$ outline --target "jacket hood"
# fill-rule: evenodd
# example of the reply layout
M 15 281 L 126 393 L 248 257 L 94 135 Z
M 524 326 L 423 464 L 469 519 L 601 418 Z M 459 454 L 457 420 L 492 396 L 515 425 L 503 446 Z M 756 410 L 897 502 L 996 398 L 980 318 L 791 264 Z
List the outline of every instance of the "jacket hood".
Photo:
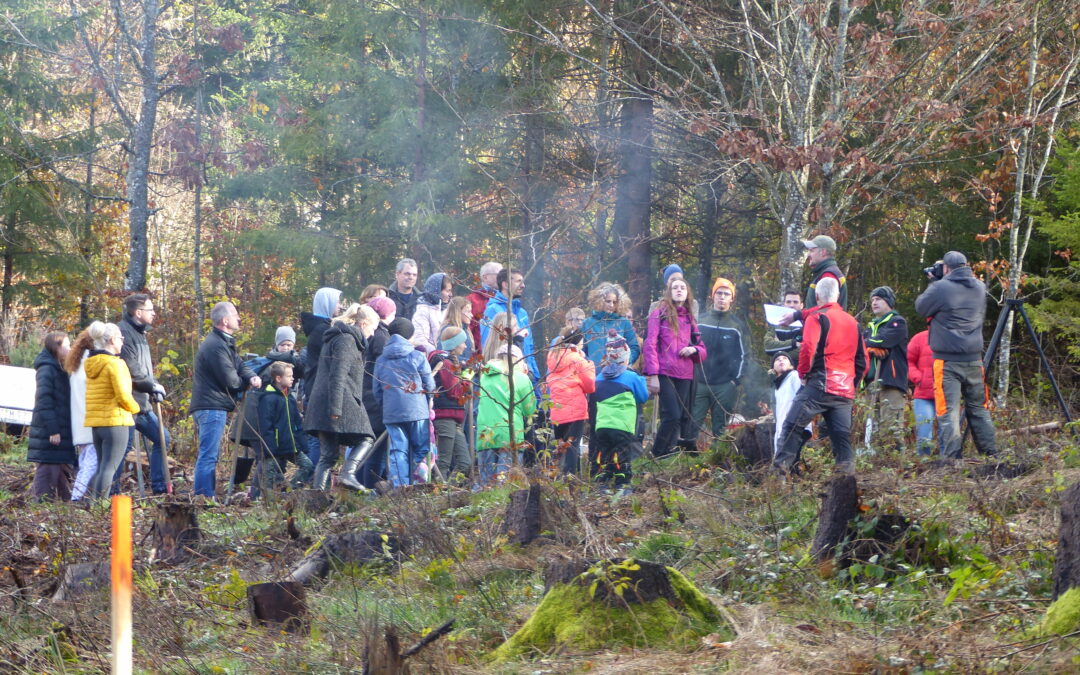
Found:
M 558 372 L 570 369 L 574 364 L 584 360 L 585 357 L 579 352 L 572 349 L 557 348 L 549 349 L 547 355 L 547 362 L 548 372 Z
M 324 344 L 328 343 L 335 337 L 339 335 L 347 335 L 351 337 L 356 341 L 358 348 L 363 352 L 365 344 L 363 336 L 356 327 L 343 321 L 331 324 L 324 334 Z
M 963 266 L 953 270 L 945 277 L 946 280 L 971 288 L 975 287 L 981 282 L 975 277 L 971 268 L 967 266 Z
M 400 359 L 408 357 L 411 354 L 416 352 L 414 345 L 399 334 L 393 334 L 388 339 L 383 349 L 382 356 L 389 359 Z
M 51 366 L 56 368 L 62 370 L 61 364 L 59 362 L 53 355 L 43 348 L 41 352 L 36 356 L 32 366 L 36 370 L 43 366 Z
M 123 316 L 122 320 L 132 326 L 137 332 L 141 333 L 145 333 L 148 327 L 146 324 L 142 324 L 138 322 L 129 314 L 125 312 Z
M 312 307 L 312 313 L 317 316 L 327 318 L 332 318 L 336 312 L 342 293 L 340 290 L 327 287 L 319 289 L 314 295 Z
M 330 323 L 330 319 L 326 317 L 320 316 L 307 312 L 301 312 L 300 317 L 302 329 L 306 336 L 310 337 L 317 327 L 321 325 L 327 327 Z
M 609 312 L 604 310 L 593 310 L 591 316 L 595 319 L 605 321 L 611 321 L 625 318 L 621 314 Z
M 98 377 L 103 371 L 114 359 L 118 359 L 120 357 L 105 353 L 97 353 L 84 360 L 84 366 L 87 376 L 91 378 Z
M 505 357 L 500 357 L 487 361 L 484 366 L 484 369 L 488 371 L 493 371 L 496 373 L 506 375 L 508 366 Z
M 445 273 L 435 273 L 428 277 L 424 284 L 421 300 L 426 304 L 438 307 L 442 307 L 441 295 L 441 291 L 446 275 Z

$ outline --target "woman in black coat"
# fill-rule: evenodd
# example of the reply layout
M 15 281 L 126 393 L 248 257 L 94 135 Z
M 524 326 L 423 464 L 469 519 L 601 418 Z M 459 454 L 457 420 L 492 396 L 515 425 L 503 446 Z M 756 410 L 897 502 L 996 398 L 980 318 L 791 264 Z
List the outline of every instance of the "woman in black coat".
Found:
M 69 375 L 61 365 L 68 355 L 71 346 L 68 335 L 63 332 L 50 332 L 44 339 L 43 349 L 36 358 L 33 365 L 36 371 L 36 391 L 29 438 L 27 460 L 37 464 L 30 494 L 36 498 L 56 498 L 62 501 L 71 500 L 71 468 L 76 462 L 76 454 L 72 440 Z
M 335 319 L 325 333 L 320 357 L 319 374 L 314 383 L 305 412 L 304 431 L 319 438 L 320 453 L 313 480 L 313 487 L 318 490 L 327 490 L 330 482 L 330 471 L 336 463 L 341 445 L 354 446 L 345 461 L 339 480 L 343 486 L 356 490 L 363 489 L 354 477 L 357 466 L 370 452 L 374 437 L 363 403 L 364 357 L 367 341 L 379 319 L 371 308 L 354 304 L 344 313 Z

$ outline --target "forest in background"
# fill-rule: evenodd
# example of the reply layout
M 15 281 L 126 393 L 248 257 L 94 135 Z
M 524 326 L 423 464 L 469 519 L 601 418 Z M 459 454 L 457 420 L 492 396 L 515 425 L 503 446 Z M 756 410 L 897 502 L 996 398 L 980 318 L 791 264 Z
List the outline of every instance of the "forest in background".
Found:
M 336 286 L 353 299 L 367 283 L 390 283 L 397 258 L 415 257 L 422 276 L 449 271 L 464 294 L 484 260 L 497 259 L 527 273 L 526 298 L 541 337 L 551 338 L 569 306 L 584 304 L 583 293 L 605 279 L 627 285 L 639 319 L 658 292 L 662 266 L 679 262 L 700 298 L 718 274 L 737 281 L 739 308 L 760 326 L 760 302 L 777 300 L 782 287 L 804 288 L 801 239 L 824 232 L 838 240 L 854 313 L 864 310 L 870 289 L 886 283 L 896 289 L 901 312 L 914 320 L 913 301 L 926 285 L 921 270 L 950 248 L 965 251 L 991 292 L 989 323 L 1005 298 L 1025 297 L 1062 379 L 1074 385 L 1080 346 L 1080 262 L 1080 127 L 1077 120 L 1080 5 L 1042 0 L 926 2 L 850 0 L 552 1 L 460 0 L 340 1 L 9 0 L 0 12 L 0 244 L 3 260 L 0 354 L 28 366 L 45 328 L 76 331 L 93 319 L 118 317 L 121 297 L 136 289 L 150 289 L 161 314 L 152 342 L 161 375 L 180 406 L 209 305 L 225 297 L 237 303 L 243 319 L 241 346 L 261 353 L 280 323 L 294 323 L 319 286 Z M 994 388 L 1002 405 L 1013 374 L 1038 370 L 1030 342 L 1021 338 L 1014 351 L 1006 339 Z

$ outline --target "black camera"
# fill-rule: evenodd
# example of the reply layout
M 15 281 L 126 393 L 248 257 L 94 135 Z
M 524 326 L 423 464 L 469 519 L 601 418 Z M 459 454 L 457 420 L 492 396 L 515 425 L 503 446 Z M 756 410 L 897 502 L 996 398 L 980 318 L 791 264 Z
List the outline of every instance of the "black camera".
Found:
M 937 261 L 934 265 L 923 269 L 923 273 L 931 277 L 935 280 L 941 280 L 944 275 L 944 263 L 941 261 Z

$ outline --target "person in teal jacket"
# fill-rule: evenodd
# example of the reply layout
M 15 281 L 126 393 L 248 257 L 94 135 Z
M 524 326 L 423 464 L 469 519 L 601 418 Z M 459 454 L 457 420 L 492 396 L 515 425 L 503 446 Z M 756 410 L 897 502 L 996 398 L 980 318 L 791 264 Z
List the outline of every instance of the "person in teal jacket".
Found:
M 599 370 L 605 354 L 608 332 L 613 329 L 624 338 L 629 348 L 629 363 L 637 362 L 641 351 L 639 340 L 628 316 L 631 309 L 631 300 L 620 285 L 604 282 L 589 293 L 589 303 L 593 310 L 591 315 L 585 320 L 580 329 L 584 336 L 584 347 L 587 356 Z

